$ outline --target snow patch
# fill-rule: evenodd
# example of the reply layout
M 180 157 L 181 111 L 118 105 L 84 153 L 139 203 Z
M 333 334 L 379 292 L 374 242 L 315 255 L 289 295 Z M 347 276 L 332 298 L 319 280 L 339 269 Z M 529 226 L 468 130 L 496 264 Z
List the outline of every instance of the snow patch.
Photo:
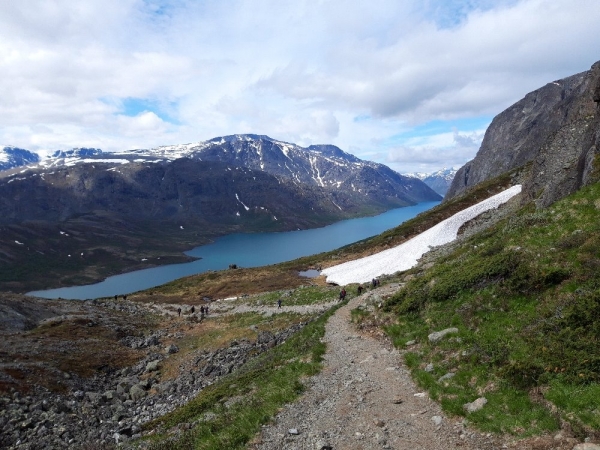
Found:
M 459 212 L 415 237 L 395 247 L 367 257 L 323 269 L 322 274 L 327 276 L 326 281 L 342 285 L 353 283 L 364 283 L 382 275 L 407 270 L 416 265 L 419 258 L 433 247 L 445 244 L 456 239 L 458 231 L 464 223 L 476 217 L 484 212 L 497 207 L 521 192 L 521 185 L 516 185 L 479 203 Z

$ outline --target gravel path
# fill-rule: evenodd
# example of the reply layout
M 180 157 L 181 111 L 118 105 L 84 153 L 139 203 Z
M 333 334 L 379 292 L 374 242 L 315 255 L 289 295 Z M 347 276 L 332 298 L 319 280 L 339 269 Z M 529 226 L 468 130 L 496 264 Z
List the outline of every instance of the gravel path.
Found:
M 495 438 L 465 429 L 461 421 L 445 417 L 438 405 L 417 389 L 403 363 L 401 355 L 389 342 L 360 334 L 350 322 L 350 311 L 366 301 L 373 294 L 383 295 L 391 288 L 385 286 L 353 299 L 333 315 L 327 324 L 325 338 L 327 349 L 323 371 L 308 381 L 307 391 L 299 401 L 284 408 L 277 416 L 273 425 L 265 426 L 253 447 L 261 450 L 304 449 L 328 450 L 378 449 L 445 450 L 451 448 L 472 449 L 502 449 L 502 444 L 494 443 Z

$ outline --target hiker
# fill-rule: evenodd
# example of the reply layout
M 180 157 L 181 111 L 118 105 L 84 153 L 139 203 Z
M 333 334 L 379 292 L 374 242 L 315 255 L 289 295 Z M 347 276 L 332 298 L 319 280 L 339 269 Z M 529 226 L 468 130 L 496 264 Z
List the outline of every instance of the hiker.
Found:
M 345 288 L 341 288 L 343 289 L 340 291 L 339 299 L 342 301 L 344 300 L 346 296 L 346 292 Z
M 363 290 L 363 289 L 362 285 L 359 285 L 357 289 L 358 296 L 359 295 L 361 295 Z
M 207 306 L 205 306 L 205 315 L 208 315 L 209 313 L 209 307 Z
M 181 314 L 181 307 L 179 307 L 177 311 L 178 311 L 178 315 L 180 318 Z
M 205 310 L 204 306 L 201 306 L 200 311 L 201 315 L 203 316 L 205 314 Z
M 195 308 L 193 305 L 191 308 L 191 314 L 194 314 L 195 312 Z
M 114 297 L 115 301 L 119 298 L 118 297 L 116 294 Z
M 278 309 L 280 309 L 282 304 L 282 300 L 280 299 L 278 299 Z

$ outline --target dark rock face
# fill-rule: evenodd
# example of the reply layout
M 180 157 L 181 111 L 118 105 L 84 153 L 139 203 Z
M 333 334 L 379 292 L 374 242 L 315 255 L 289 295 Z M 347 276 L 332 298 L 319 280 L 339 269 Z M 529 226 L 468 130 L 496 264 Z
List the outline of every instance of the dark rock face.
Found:
M 530 169 L 525 173 L 523 181 L 524 200 L 535 200 L 539 206 L 545 206 L 575 191 L 589 180 L 599 134 L 599 111 L 595 102 L 600 101 L 600 61 L 589 70 L 549 84 L 527 95 L 521 100 L 495 117 L 486 133 L 480 149 L 475 158 L 458 171 L 445 198 L 450 199 L 463 193 L 470 187 L 506 172 L 532 163 Z

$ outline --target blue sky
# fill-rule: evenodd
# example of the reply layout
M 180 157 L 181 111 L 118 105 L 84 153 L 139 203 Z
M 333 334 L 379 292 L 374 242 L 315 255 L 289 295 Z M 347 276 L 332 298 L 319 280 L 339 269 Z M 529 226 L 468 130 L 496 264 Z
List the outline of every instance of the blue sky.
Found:
M 226 134 L 255 133 L 302 145 L 333 144 L 361 158 L 382 162 L 400 172 L 430 172 L 444 167 L 459 166 L 473 158 L 492 118 L 529 92 L 555 80 L 586 70 L 600 58 L 600 9 L 596 0 L 294 0 L 85 0 L 32 0 L 0 3 L 0 68 L 4 76 L 0 84 L 0 144 L 18 146 L 41 152 L 83 146 L 113 151 L 201 141 Z

